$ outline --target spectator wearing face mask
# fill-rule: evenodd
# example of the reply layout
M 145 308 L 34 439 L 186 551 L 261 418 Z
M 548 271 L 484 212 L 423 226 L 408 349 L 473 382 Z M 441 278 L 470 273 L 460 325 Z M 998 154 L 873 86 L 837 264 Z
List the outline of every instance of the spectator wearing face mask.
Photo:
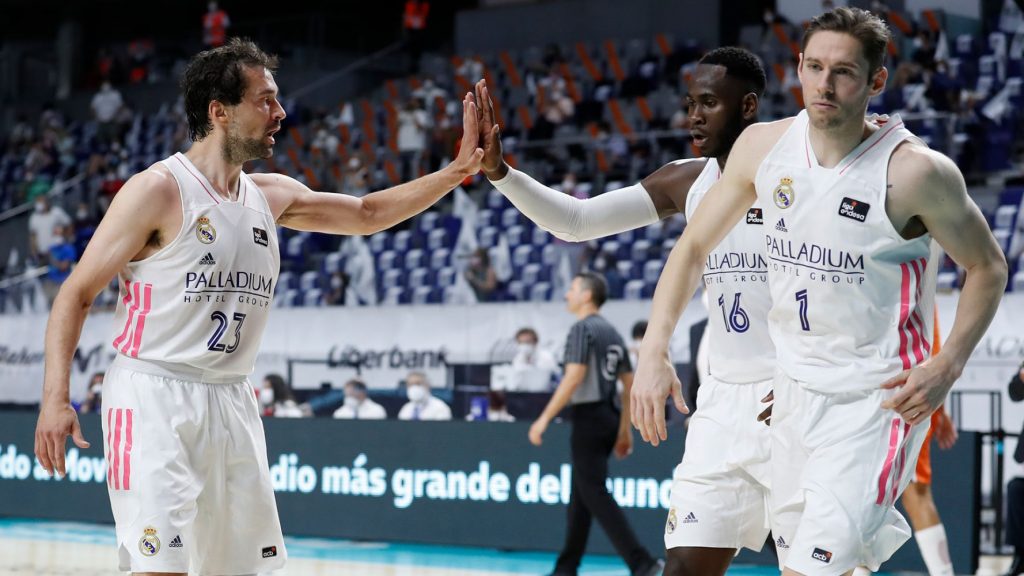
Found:
M 385 409 L 379 404 L 368 397 L 366 384 L 358 379 L 351 379 L 344 386 L 345 395 L 344 404 L 333 413 L 334 419 L 380 420 L 388 418 Z
M 406 390 L 409 401 L 401 409 L 398 416 L 399 420 L 452 420 L 452 413 L 450 407 L 443 401 L 433 396 L 430 390 L 430 384 L 425 374 L 415 371 L 409 373 L 406 379 Z
M 509 391 L 534 392 L 546 392 L 551 391 L 559 376 L 558 364 L 553 355 L 548 351 L 538 347 L 539 337 L 535 330 L 529 327 L 524 327 L 517 331 L 515 336 L 517 348 L 516 354 L 512 361 L 513 375 L 510 382 Z
M 31 251 L 37 262 L 44 264 L 48 261 L 50 248 L 61 243 L 65 240 L 54 232 L 58 226 L 67 226 L 71 224 L 71 220 L 67 213 L 59 206 L 51 206 L 50 200 L 46 195 L 35 198 L 35 210 L 29 218 L 30 246 Z
M 99 413 L 101 410 L 101 404 L 102 388 L 104 377 L 104 373 L 100 372 L 95 372 L 91 378 L 87 390 L 86 398 L 79 407 L 79 413 Z
M 294 418 L 303 417 L 303 412 L 296 402 L 290 387 L 281 375 L 272 373 L 265 376 L 261 387 L 258 392 L 258 396 L 263 416 Z

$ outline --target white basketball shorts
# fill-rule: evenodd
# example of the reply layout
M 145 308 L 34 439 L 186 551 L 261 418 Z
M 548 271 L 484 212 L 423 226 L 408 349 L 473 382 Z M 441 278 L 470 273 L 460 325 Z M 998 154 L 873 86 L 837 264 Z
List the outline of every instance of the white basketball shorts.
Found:
M 775 402 L 771 426 L 772 446 L 772 530 L 777 542 L 780 565 L 808 576 L 838 576 L 860 565 L 875 571 L 910 537 L 911 530 L 903 516 L 895 510 L 894 504 L 913 477 L 917 458 L 928 429 L 928 422 L 910 427 L 897 413 L 881 408 L 882 402 L 897 392 L 876 388 L 844 394 L 826 394 L 810 391 L 786 376 L 778 374 L 774 386 Z
M 109 496 L 116 526 L 120 570 L 124 571 L 188 573 L 221 576 L 264 573 L 281 567 L 287 559 L 269 472 L 265 438 L 254 391 L 248 380 L 235 378 L 233 382 L 199 382 L 174 377 L 153 364 L 117 358 L 105 378 L 103 388 L 103 427 Z
M 736 384 L 726 383 L 705 374 L 698 392 L 696 409 L 689 421 L 683 459 L 674 471 L 669 513 L 664 536 L 666 548 L 687 547 L 739 548 L 761 549 L 769 532 L 770 431 L 768 426 L 756 420 L 757 415 L 769 405 L 760 402 L 771 390 L 772 380 L 755 383 Z

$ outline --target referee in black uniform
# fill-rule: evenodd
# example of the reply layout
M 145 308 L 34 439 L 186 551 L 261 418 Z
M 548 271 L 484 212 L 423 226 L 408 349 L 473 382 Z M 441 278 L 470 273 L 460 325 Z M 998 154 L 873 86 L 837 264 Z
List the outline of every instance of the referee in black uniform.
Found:
M 614 451 L 620 459 L 632 452 L 632 431 L 629 419 L 629 394 L 633 376 L 628 351 L 623 340 L 610 323 L 597 313 L 607 296 L 607 285 L 603 278 L 587 271 L 575 276 L 566 295 L 567 307 L 579 320 L 573 326 L 567 339 L 564 376 L 542 414 L 529 429 L 530 442 L 539 446 L 547 426 L 567 404 L 571 404 L 573 426 L 571 437 L 573 480 L 568 510 L 566 540 L 555 567 L 554 576 L 575 576 L 585 550 L 593 516 L 597 519 L 633 575 L 650 576 L 661 574 L 664 564 L 653 557 L 638 541 L 625 516 L 606 488 L 609 455 Z M 622 410 L 615 406 L 616 382 L 619 378 L 623 381 Z

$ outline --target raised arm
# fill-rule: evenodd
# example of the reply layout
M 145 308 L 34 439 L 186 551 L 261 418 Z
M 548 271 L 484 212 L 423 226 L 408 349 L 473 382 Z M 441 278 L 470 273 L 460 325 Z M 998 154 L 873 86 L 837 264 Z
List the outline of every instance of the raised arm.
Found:
M 737 140 L 730 155 L 730 160 L 719 182 L 709 190 L 668 258 L 655 291 L 649 323 L 641 347 L 631 405 L 633 425 L 639 430 L 644 440 L 656 445 L 667 438 L 664 409 L 667 397 L 671 394 L 677 408 L 684 413 L 688 411 L 682 396 L 681 387 L 669 357 L 669 341 L 684 309 L 696 290 L 708 255 L 749 208 L 756 198 L 753 181 L 757 167 L 767 150 L 771 135 L 779 131 L 776 125 L 753 125 L 745 130 Z
M 78 264 L 63 284 L 50 311 L 45 338 L 45 361 L 43 391 L 35 438 L 35 453 L 40 463 L 51 475 L 55 472 L 63 476 L 65 472 L 64 449 L 67 436 L 71 435 L 76 445 L 82 448 L 90 446 L 82 436 L 78 420 L 69 398 L 70 366 L 86 317 L 96 296 L 126 264 L 145 250 L 155 251 L 158 247 L 152 244 L 170 242 L 180 229 L 181 211 L 177 188 L 172 176 L 161 169 L 152 168 L 131 178 L 116 195 Z
M 485 153 L 481 165 L 482 170 L 491 182 L 512 204 L 541 228 L 566 241 L 579 242 L 607 236 L 649 225 L 672 214 L 683 212 L 687 192 L 705 165 L 706 159 L 671 162 L 639 183 L 607 192 L 596 197 L 584 200 L 575 198 L 542 184 L 527 174 L 511 168 L 503 159 L 499 128 L 486 83 L 482 80 L 476 84 L 476 94 L 479 105 L 479 121 L 480 141 Z
M 955 262 L 966 270 L 966 277 L 959 297 L 955 318 L 948 338 L 943 344 L 940 352 L 924 363 L 884 383 L 885 388 L 903 388 L 896 394 L 882 406 L 896 410 L 911 425 L 925 420 L 943 404 L 950 389 L 962 372 L 967 361 L 994 317 L 1007 282 L 1007 263 L 980 210 L 967 193 L 963 178 L 955 164 L 949 158 L 918 145 L 905 145 L 896 151 L 890 165 L 889 179 L 892 189 L 887 207 L 894 218 L 906 213 L 908 223 L 915 217 Z
M 292 229 L 338 234 L 365 235 L 389 228 L 423 211 L 461 183 L 465 178 L 478 172 L 483 152 L 478 146 L 477 116 L 473 95 L 467 94 L 463 102 L 464 108 L 463 121 L 464 131 L 458 156 L 445 168 L 412 181 L 358 198 L 347 195 L 313 191 L 293 178 L 278 174 L 253 174 L 252 179 L 267 195 L 272 213 L 279 224 Z

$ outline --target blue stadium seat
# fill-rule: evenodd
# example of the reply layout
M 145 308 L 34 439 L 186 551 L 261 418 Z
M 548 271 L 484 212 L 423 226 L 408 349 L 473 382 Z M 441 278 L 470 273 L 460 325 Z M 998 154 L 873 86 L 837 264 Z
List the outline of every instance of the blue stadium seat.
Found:
M 635 240 L 631 249 L 631 261 L 638 263 L 646 262 L 649 258 L 649 254 L 651 246 L 651 242 L 645 239 Z
M 507 291 L 511 300 L 516 301 L 525 301 L 525 287 L 524 282 L 517 280 L 511 280 L 507 286 Z
M 436 250 L 441 248 L 445 248 L 449 246 L 449 238 L 447 230 L 440 228 L 429 231 L 428 236 L 427 247 L 431 250 Z
M 520 245 L 515 248 L 512 255 L 512 263 L 515 268 L 519 269 L 535 260 L 534 252 L 535 253 L 534 247 L 530 245 Z
M 297 280 L 294 273 L 288 271 L 284 271 L 279 274 L 277 285 L 275 289 L 278 293 L 289 289 L 295 289 L 297 286 Z
M 421 286 L 413 288 L 411 302 L 413 304 L 424 304 L 431 303 L 431 296 L 434 290 L 431 286 Z
M 392 250 L 387 250 L 379 254 L 377 261 L 377 267 L 378 271 L 385 271 L 397 267 L 399 263 L 398 254 Z
M 1012 228 L 1015 221 L 1018 209 L 1018 205 L 1002 205 L 997 208 L 995 215 L 995 228 Z
M 370 236 L 368 240 L 369 242 L 370 249 L 374 254 L 378 254 L 392 248 L 392 237 L 390 233 L 386 231 L 381 231 Z
M 521 277 L 522 283 L 526 285 L 533 285 L 541 280 L 542 268 L 541 264 L 531 263 L 525 265 L 522 270 Z
M 656 284 L 664 266 L 664 262 L 658 258 L 654 260 L 651 260 L 645 263 L 643 270 L 644 278 L 643 276 L 644 282 Z
M 444 267 L 439 270 L 437 277 L 437 283 L 439 287 L 446 288 L 454 285 L 456 280 L 457 270 L 453 267 Z
M 1013 292 L 1019 292 L 1024 291 L 1024 271 L 1019 271 L 1014 274 L 1012 280 L 1011 287 Z
M 659 241 L 663 238 L 663 225 L 661 221 L 649 225 L 643 229 L 643 237 L 652 242 Z
M 410 270 L 423 267 L 426 263 L 423 249 L 414 248 L 408 251 L 405 256 L 405 269 Z
M 395 251 L 400 252 L 406 252 L 412 248 L 412 233 L 408 230 L 400 230 L 394 234 L 393 245 Z
M 496 245 L 498 240 L 497 236 L 498 232 L 497 227 L 489 226 L 479 231 L 478 241 L 481 248 L 490 248 Z
M 529 300 L 536 302 L 549 301 L 551 297 L 552 288 L 549 282 L 539 282 L 530 287 Z
M 340 252 L 333 252 L 328 254 L 324 260 L 324 272 L 327 274 L 332 275 L 344 268 L 345 256 Z
M 675 238 L 667 238 L 662 241 L 661 248 L 661 258 L 666 261 L 668 257 L 674 247 L 676 240 Z
M 386 290 L 396 287 L 401 287 L 404 283 L 405 275 L 403 271 L 398 269 L 390 269 L 383 272 L 381 276 L 381 284 L 383 289 Z
M 956 272 L 944 271 L 938 273 L 936 281 L 937 285 L 937 290 L 941 292 L 955 290 L 958 280 L 958 276 Z
M 557 247 L 553 244 L 546 244 L 541 250 L 541 263 L 545 266 L 552 267 L 558 264 L 559 254 Z
M 520 223 L 521 215 L 517 208 L 511 207 L 505 209 L 501 214 L 501 227 L 506 230 Z
M 399 286 L 395 286 L 385 289 L 383 298 L 382 299 L 382 303 L 388 305 L 395 305 L 403 303 L 405 289 Z
M 299 280 L 299 289 L 303 292 L 322 287 L 320 272 L 314 270 L 310 270 L 302 273 Z
M 429 270 L 425 268 L 418 268 L 410 271 L 408 278 L 408 284 L 410 288 L 418 288 L 426 286 L 430 286 Z
M 448 248 L 439 248 L 432 251 L 430 257 L 430 268 L 434 270 L 438 270 L 448 265 L 450 260 L 451 252 Z
M 643 293 L 645 286 L 644 280 L 629 280 L 625 285 L 623 295 L 623 299 L 628 300 L 640 300 L 644 299 Z
M 432 231 L 436 228 L 439 218 L 439 214 L 437 212 L 430 211 L 422 213 L 417 219 L 419 230 L 425 233 L 428 233 Z
M 478 229 L 480 229 L 489 226 L 493 226 L 497 223 L 494 211 L 487 209 L 478 210 L 476 225 Z
M 547 245 L 550 243 L 553 236 L 544 230 L 538 227 L 533 227 L 531 234 L 531 243 L 535 246 L 542 247 Z
M 635 267 L 633 261 L 624 260 L 617 262 L 616 267 L 619 274 L 626 281 L 634 279 L 634 271 Z
M 506 238 L 509 244 L 513 248 L 525 243 L 525 237 L 526 229 L 520 225 L 516 224 L 511 226 L 505 227 L 505 232 Z
M 487 198 L 487 208 L 498 212 L 504 208 L 506 201 L 501 192 L 493 188 L 488 191 Z
M 628 230 L 617 234 L 616 239 L 621 243 L 619 244 L 627 245 L 631 244 L 635 238 L 636 232 L 635 230 Z
M 315 288 L 305 292 L 303 296 L 302 306 L 307 307 L 316 307 L 324 305 L 324 296 L 323 291 L 317 288 Z

